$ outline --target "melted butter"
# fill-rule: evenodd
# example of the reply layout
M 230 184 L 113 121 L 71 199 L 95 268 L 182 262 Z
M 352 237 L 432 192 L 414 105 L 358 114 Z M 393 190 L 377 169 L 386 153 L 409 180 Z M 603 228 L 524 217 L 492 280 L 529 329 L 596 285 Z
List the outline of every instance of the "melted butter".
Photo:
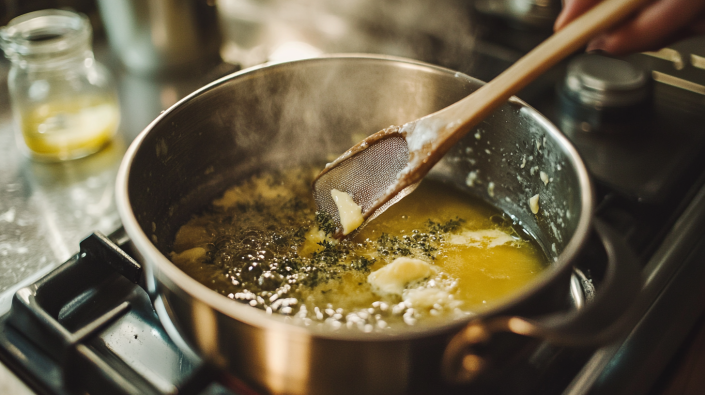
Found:
M 57 100 L 40 104 L 34 108 L 21 114 L 21 129 L 26 144 L 30 151 L 44 157 L 59 159 L 68 159 L 83 156 L 97 151 L 109 141 L 117 130 L 119 119 L 119 112 L 117 104 L 111 97 L 107 97 L 84 95 L 65 101 Z
M 458 230 L 444 236 L 433 262 L 442 272 L 457 281 L 456 299 L 463 301 L 464 308 L 476 311 L 480 311 L 521 288 L 538 275 L 546 266 L 547 258 L 533 242 L 520 238 L 511 226 L 503 220 L 494 221 L 502 217 L 500 212 L 486 203 L 441 184 L 425 182 L 411 195 L 390 208 L 377 219 L 365 227 L 355 239 L 362 240 L 375 237 L 382 233 L 399 236 L 408 235 L 413 229 L 421 229 L 428 220 L 439 222 L 458 217 L 465 221 Z
M 209 208 L 192 219 L 177 232 L 171 260 L 189 275 L 225 296 L 268 312 L 286 315 L 303 325 L 321 325 L 334 330 L 344 327 L 366 331 L 379 331 L 424 323 L 428 324 L 478 312 L 502 298 L 516 292 L 537 276 L 546 265 L 547 259 L 531 241 L 519 238 L 512 225 L 497 210 L 483 202 L 437 182 L 424 181 L 416 191 L 392 207 L 364 228 L 354 239 L 335 242 L 319 228 L 309 188 L 312 173 L 303 169 L 280 174 L 270 174 L 254 177 L 230 189 Z

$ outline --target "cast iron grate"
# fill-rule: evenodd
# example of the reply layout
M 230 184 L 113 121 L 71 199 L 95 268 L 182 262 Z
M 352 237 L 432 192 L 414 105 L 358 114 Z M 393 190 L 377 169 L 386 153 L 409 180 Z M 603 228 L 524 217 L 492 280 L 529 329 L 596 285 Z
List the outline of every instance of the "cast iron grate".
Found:
M 151 395 L 174 394 L 233 394 L 216 383 L 214 371 L 201 361 L 182 353 L 166 335 L 151 305 L 148 295 L 138 284 L 142 281 L 141 266 L 123 250 L 128 248 L 124 231 L 118 230 L 109 238 L 95 232 L 80 243 L 80 251 L 41 280 L 18 291 L 13 299 L 11 311 L 0 319 L 0 358 L 34 390 L 41 394 L 142 394 Z

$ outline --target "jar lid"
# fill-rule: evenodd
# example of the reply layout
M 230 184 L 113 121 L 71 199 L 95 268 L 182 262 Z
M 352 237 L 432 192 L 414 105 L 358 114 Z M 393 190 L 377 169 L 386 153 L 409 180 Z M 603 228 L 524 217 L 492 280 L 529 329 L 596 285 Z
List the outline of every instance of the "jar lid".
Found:
M 586 106 L 601 108 L 609 108 L 630 106 L 641 102 L 648 97 L 649 77 L 645 71 L 624 60 L 617 59 L 595 54 L 587 54 L 576 57 L 569 63 L 564 83 L 564 89 L 568 96 Z

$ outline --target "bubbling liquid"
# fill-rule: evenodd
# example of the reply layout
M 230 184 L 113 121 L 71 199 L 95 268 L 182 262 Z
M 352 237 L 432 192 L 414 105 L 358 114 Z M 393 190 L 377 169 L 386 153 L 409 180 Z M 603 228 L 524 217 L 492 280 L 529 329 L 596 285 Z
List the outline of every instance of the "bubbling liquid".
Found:
M 210 288 L 234 300 L 273 314 L 284 315 L 303 325 L 318 325 L 335 330 L 346 328 L 367 332 L 392 330 L 417 325 L 431 325 L 480 312 L 526 285 L 547 266 L 547 259 L 534 242 L 521 236 L 522 232 L 502 213 L 488 204 L 439 182 L 426 180 L 410 195 L 392 207 L 364 228 L 351 240 L 336 241 L 330 238 L 330 219 L 316 212 L 309 186 L 316 172 L 307 168 L 255 176 L 228 190 L 209 207 L 180 228 L 175 238 L 171 260 L 186 273 Z

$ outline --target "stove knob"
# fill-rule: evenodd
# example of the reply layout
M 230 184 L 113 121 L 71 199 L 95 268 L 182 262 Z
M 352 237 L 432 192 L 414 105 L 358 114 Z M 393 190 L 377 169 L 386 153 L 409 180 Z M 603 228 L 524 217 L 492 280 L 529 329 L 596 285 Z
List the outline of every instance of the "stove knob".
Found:
M 627 61 L 594 54 L 585 54 L 575 58 L 568 64 L 566 76 L 559 88 L 562 115 L 565 120 L 561 123 L 574 124 L 582 131 L 601 131 L 618 129 L 627 130 L 629 124 L 634 123 L 635 117 L 642 116 L 651 96 L 651 80 L 647 72 Z

